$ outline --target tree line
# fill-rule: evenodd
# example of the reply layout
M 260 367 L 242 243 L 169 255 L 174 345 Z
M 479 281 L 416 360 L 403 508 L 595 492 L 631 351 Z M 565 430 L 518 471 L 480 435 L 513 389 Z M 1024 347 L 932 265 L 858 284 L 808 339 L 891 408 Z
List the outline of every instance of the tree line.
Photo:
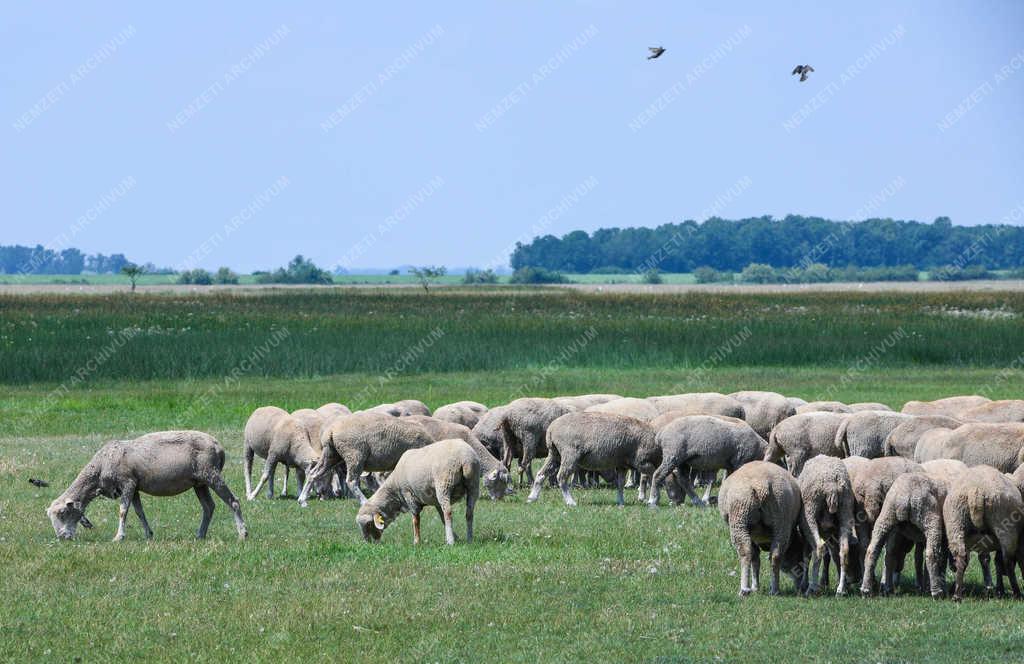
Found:
M 67 248 L 59 251 L 38 245 L 34 247 L 18 245 L 0 246 L 0 273 L 9 274 L 49 274 L 76 275 L 85 272 L 98 273 L 119 273 L 130 261 L 122 254 L 105 255 L 101 253 L 87 254 L 76 248 Z
M 792 215 L 778 221 L 768 216 L 735 220 L 711 218 L 703 223 L 688 221 L 655 227 L 603 228 L 590 233 L 576 230 L 560 237 L 545 234 L 525 244 L 517 243 L 510 260 L 513 269 L 531 267 L 573 273 L 628 271 L 694 272 L 700 266 L 722 271 L 739 272 L 752 263 L 778 268 L 804 268 L 817 264 L 832 268 L 852 266 L 865 267 L 911 266 L 923 270 L 952 266 L 958 269 L 973 265 L 989 269 L 1011 269 L 1024 265 L 1024 227 L 1005 225 L 954 226 L 946 216 L 931 223 L 876 218 L 855 223 Z

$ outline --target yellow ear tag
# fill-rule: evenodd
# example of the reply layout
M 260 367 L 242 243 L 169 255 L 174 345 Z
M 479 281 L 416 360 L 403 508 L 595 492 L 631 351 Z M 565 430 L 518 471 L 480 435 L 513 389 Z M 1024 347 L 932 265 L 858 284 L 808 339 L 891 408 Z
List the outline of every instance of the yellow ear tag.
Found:
M 375 526 L 380 530 L 384 530 L 385 526 L 384 519 L 380 513 L 375 513 L 373 518 Z

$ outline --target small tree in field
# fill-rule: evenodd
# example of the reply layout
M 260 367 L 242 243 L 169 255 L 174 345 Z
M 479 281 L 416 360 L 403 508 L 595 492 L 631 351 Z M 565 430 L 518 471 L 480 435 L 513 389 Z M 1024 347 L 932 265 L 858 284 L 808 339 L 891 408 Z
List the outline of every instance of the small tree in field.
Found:
M 122 267 L 121 272 L 129 278 L 131 286 L 131 292 L 135 293 L 138 278 L 145 272 L 144 268 L 133 263 L 128 263 Z
M 411 274 L 415 276 L 423 287 L 425 292 L 429 292 L 429 286 L 431 281 L 445 275 L 447 271 L 445 267 L 441 266 L 425 266 L 421 267 L 413 267 L 409 270 Z

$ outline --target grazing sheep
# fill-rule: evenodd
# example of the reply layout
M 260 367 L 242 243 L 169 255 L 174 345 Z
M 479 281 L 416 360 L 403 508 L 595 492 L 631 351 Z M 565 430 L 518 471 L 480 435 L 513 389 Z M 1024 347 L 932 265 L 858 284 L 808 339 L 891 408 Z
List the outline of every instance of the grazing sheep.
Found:
M 794 410 L 799 407 L 808 403 L 807 401 L 801 398 L 797 397 L 787 397 L 787 400 L 794 409 Z
M 869 460 L 863 457 L 855 456 L 852 456 L 841 459 L 846 468 L 852 484 L 856 475 L 865 468 Z
M 624 398 L 620 395 L 610 394 L 588 394 L 586 395 L 560 397 L 555 397 L 555 401 L 563 405 L 570 406 L 580 411 L 584 411 L 589 407 Z
M 402 454 L 408 450 L 426 446 L 434 441 L 422 426 L 404 419 L 378 413 L 360 413 L 335 420 L 322 434 L 321 440 L 323 449 L 321 457 L 308 473 L 308 481 L 299 496 L 299 502 L 305 504 L 311 484 L 323 477 L 338 464 L 344 464 L 346 472 L 346 485 L 362 504 L 367 501 L 359 486 L 359 480 L 364 470 L 374 472 L 392 471 Z
M 847 405 L 841 402 L 835 401 L 814 401 L 801 405 L 795 409 L 795 414 L 801 414 L 815 412 L 852 413 L 852 409 Z
M 572 407 L 557 403 L 553 398 L 519 398 L 501 408 L 497 418 L 484 417 L 472 431 L 488 449 L 492 449 L 493 441 L 500 440 L 502 461 L 507 468 L 511 468 L 512 458 L 517 459 L 519 467 L 519 480 L 522 485 L 524 476 L 529 484 L 533 479 L 532 464 L 533 458 L 547 458 L 548 451 L 545 443 L 547 428 L 557 418 L 569 412 L 575 411 Z M 486 414 L 490 416 L 498 408 Z
M 309 431 L 301 421 L 282 409 L 272 406 L 257 408 L 248 419 L 244 431 L 244 473 L 246 484 L 246 495 L 248 500 L 255 499 L 263 485 L 267 484 L 267 495 L 272 498 L 274 479 L 277 463 L 296 470 L 299 484 L 303 485 L 307 471 L 319 460 L 320 454 L 314 449 Z M 264 470 L 255 488 L 251 487 L 251 473 L 253 457 L 257 455 L 266 460 Z
M 847 405 L 853 413 L 864 411 L 878 411 L 893 412 L 892 408 L 884 404 L 877 402 L 859 402 Z
M 334 402 L 332 402 L 323 405 L 316 409 L 325 423 L 337 417 L 351 414 L 352 411 L 346 406 L 342 404 Z
M 745 411 L 741 403 L 735 398 L 719 393 L 710 392 L 708 393 L 693 393 L 674 395 L 649 397 L 648 401 L 655 405 L 658 412 L 662 413 L 674 410 L 681 410 L 693 415 L 722 415 L 744 419 Z
M 946 482 L 931 475 L 926 471 L 901 474 L 896 477 L 886 495 L 872 530 L 871 538 L 866 550 L 861 592 L 868 595 L 873 591 L 875 567 L 880 548 L 886 546 L 883 587 L 887 591 L 894 591 L 899 585 L 897 570 L 901 569 L 906 555 L 914 545 L 924 544 L 923 565 L 915 559 L 917 585 L 925 591 L 924 566 L 926 566 L 930 592 L 933 597 L 938 597 L 945 593 L 944 582 L 946 551 L 942 509 L 949 487 Z
M 728 476 L 723 482 L 719 496 L 719 511 L 730 529 L 731 541 L 738 555 L 740 564 L 740 595 L 744 596 L 757 591 L 760 566 L 760 549 L 769 550 L 771 570 L 770 595 L 777 595 L 779 591 L 779 573 L 784 570 L 793 577 L 797 591 L 802 592 L 804 585 L 804 540 L 798 528 L 802 504 L 799 486 L 791 474 L 777 465 L 761 461 L 752 461 Z
M 961 461 L 950 459 L 938 459 L 921 463 L 924 472 L 934 479 L 943 482 L 947 487 L 951 485 L 963 471 L 967 470 L 968 466 Z
M 913 460 L 917 443 L 923 434 L 933 429 L 955 429 L 963 423 L 959 420 L 943 416 L 912 416 L 911 419 L 902 422 L 887 436 L 883 446 L 884 456 L 899 456 Z
M 392 405 L 398 408 L 402 411 L 402 415 L 431 415 L 432 411 L 426 404 L 421 401 L 413 399 L 407 399 L 394 402 Z
M 421 448 L 404 452 L 393 470 L 373 496 L 362 504 L 357 513 L 356 522 L 367 542 L 380 540 L 381 532 L 402 512 L 412 512 L 414 544 L 420 544 L 420 513 L 425 506 L 435 506 L 445 526 L 446 544 L 453 545 L 455 540 L 452 518 L 452 504 L 465 497 L 466 503 L 467 542 L 472 542 L 474 510 L 479 491 L 480 462 L 476 451 L 462 439 L 450 439 L 436 442 Z
M 696 495 L 690 477 L 690 471 L 713 472 L 724 469 L 728 474 L 750 461 L 763 459 L 767 445 L 766 441 L 744 421 L 733 418 L 704 415 L 691 415 L 676 419 L 657 431 L 655 442 L 660 449 L 660 464 L 652 475 L 649 506 L 656 508 L 662 484 L 676 471 L 683 489 L 694 505 L 705 506 L 706 502 Z
M 646 422 L 650 421 L 657 417 L 660 411 L 649 400 L 630 397 L 624 397 L 587 407 L 584 412 L 594 412 L 607 413 L 630 417 Z
M 770 433 L 768 446 L 763 461 L 778 462 L 785 456 L 788 467 L 795 476 L 799 476 L 803 465 L 807 460 L 820 454 L 838 457 L 846 456 L 843 450 L 835 446 L 836 434 L 847 415 L 826 411 L 814 411 L 795 415 L 782 421 Z
M 624 505 L 623 493 L 626 468 L 633 468 L 649 474 L 659 460 L 654 431 L 647 423 L 627 416 L 598 412 L 572 412 L 559 417 L 547 429 L 548 458 L 534 480 L 527 502 L 533 502 L 538 498 L 545 480 L 557 467 L 557 480 L 566 505 L 575 507 L 576 503 L 570 493 L 570 482 L 576 470 L 616 471 L 617 505 Z
M 912 415 L 925 416 L 937 415 L 960 418 L 962 412 L 989 402 L 988 398 L 981 396 L 954 396 L 931 401 L 908 401 L 902 408 L 901 412 Z
M 959 459 L 969 466 L 986 465 L 991 466 L 1004 473 L 1011 473 L 1024 462 L 1024 423 L 968 423 L 952 430 L 940 430 L 928 432 L 920 439 L 914 456 L 922 461 L 934 459 Z
M 502 460 L 504 453 L 504 436 L 501 424 L 504 417 L 505 407 L 501 406 L 489 410 L 482 415 L 477 424 L 470 428 L 474 434 L 493 456 Z
M 855 527 L 857 538 L 860 543 L 862 555 L 866 553 L 865 548 L 870 541 L 873 527 L 881 511 L 886 495 L 896 478 L 905 473 L 923 472 L 923 468 L 918 464 L 900 457 L 883 457 L 872 459 L 856 470 L 851 479 L 855 504 Z
M 811 549 L 811 571 L 809 579 L 808 594 L 817 593 L 819 586 L 819 565 L 827 550 L 832 550 L 833 558 L 838 561 L 839 573 L 837 596 L 845 595 L 849 573 L 849 558 L 852 535 L 854 528 L 854 498 L 849 474 L 842 460 L 826 455 L 819 455 L 807 461 L 798 480 L 803 507 L 802 518 L 802 527 Z
M 775 392 L 755 391 L 739 391 L 727 395 L 739 401 L 744 410 L 744 418 L 761 437 L 767 439 L 772 429 L 781 421 L 795 414 L 795 408 L 788 398 Z
M 472 433 L 468 427 L 457 423 L 444 421 L 432 416 L 414 415 L 403 418 L 421 425 L 435 441 L 458 439 L 462 440 L 471 446 L 479 457 L 484 486 L 492 500 L 501 499 L 508 493 L 509 477 L 508 471 Z
M 885 440 L 894 428 L 905 422 L 911 420 L 913 416 L 887 411 L 872 411 L 857 411 L 845 418 L 836 433 L 835 446 L 844 451 L 844 456 L 861 456 L 869 459 L 883 456 Z
M 434 411 L 433 417 L 439 420 L 455 423 L 471 428 L 475 426 L 486 411 L 479 411 L 475 410 L 464 402 L 460 402 L 441 406 Z
M 954 562 L 956 578 L 953 597 L 956 601 L 962 598 L 964 590 L 964 575 L 970 551 L 983 552 L 996 551 L 997 581 L 997 593 L 1003 593 L 1003 573 L 1008 576 L 1014 596 L 1019 598 L 1020 592 L 1015 573 L 1015 564 L 1024 504 L 1019 486 L 996 468 L 980 465 L 965 470 L 951 486 L 943 507 L 946 536 Z
M 962 412 L 962 419 L 969 421 L 996 423 L 1019 423 L 1024 422 L 1024 400 L 1002 400 L 985 403 L 966 410 Z
M 85 516 L 86 507 L 97 496 L 120 499 L 119 522 L 114 541 L 124 540 L 129 506 L 133 507 L 141 523 L 147 539 L 153 536 L 141 503 L 140 492 L 156 496 L 174 496 L 193 488 L 203 512 L 196 538 L 204 539 L 214 511 L 214 503 L 210 493 L 211 488 L 232 509 L 239 537 L 245 539 L 247 532 L 238 501 L 223 480 L 222 473 L 226 454 L 217 440 L 208 434 L 196 431 L 168 431 L 147 434 L 133 440 L 111 441 L 102 446 L 65 491 L 52 502 L 46 511 L 57 536 L 62 539 L 73 539 L 79 524 L 91 529 L 91 524 Z

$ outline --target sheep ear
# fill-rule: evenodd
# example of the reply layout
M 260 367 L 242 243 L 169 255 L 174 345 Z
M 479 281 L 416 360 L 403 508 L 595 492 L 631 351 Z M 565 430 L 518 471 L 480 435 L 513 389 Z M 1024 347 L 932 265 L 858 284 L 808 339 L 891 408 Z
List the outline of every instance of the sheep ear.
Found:
M 374 514 L 373 519 L 374 524 L 377 528 L 379 530 L 383 531 L 385 528 L 385 524 L 382 516 L 379 512 Z

